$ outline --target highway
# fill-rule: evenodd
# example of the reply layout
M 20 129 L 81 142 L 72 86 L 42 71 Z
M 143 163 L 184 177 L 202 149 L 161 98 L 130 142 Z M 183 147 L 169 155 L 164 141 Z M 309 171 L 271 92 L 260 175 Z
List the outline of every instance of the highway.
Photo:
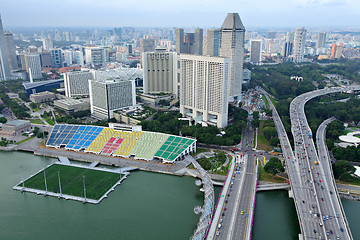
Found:
M 346 220 L 345 214 L 343 210 L 338 196 L 329 162 L 326 158 L 328 155 L 326 145 L 319 145 L 319 151 L 322 156 L 318 156 L 313 140 L 313 136 L 305 115 L 304 107 L 306 102 L 316 97 L 331 93 L 347 91 L 348 90 L 358 90 L 360 87 L 337 87 L 317 90 L 300 95 L 293 100 L 290 105 L 290 110 L 291 130 L 294 138 L 295 154 L 296 159 L 292 164 L 299 167 L 300 181 L 296 183 L 302 188 L 301 195 L 295 195 L 298 204 L 303 212 L 300 216 L 304 225 L 302 234 L 305 239 L 353 239 Z
M 254 181 L 256 164 L 256 153 L 252 150 L 254 130 L 252 128 L 249 123 L 243 133 L 240 148 L 243 153 L 242 157 L 238 156 L 237 160 L 242 162 L 237 164 L 235 172 L 230 186 L 230 190 L 226 199 L 222 214 L 222 217 L 219 222 L 215 239 L 229 240 L 232 239 L 245 239 L 251 235 L 247 232 L 251 224 L 249 216 L 253 213 L 249 213 L 252 197 L 252 193 L 255 187 Z
M 284 155 L 288 175 L 290 180 L 292 192 L 294 199 L 301 231 L 301 236 L 298 238 L 309 239 L 352 239 L 351 233 L 349 228 L 335 187 L 333 178 L 329 164 L 319 163 L 319 160 L 312 137 L 311 131 L 307 122 L 304 110 L 304 105 L 311 99 L 326 94 L 351 90 L 359 90 L 360 86 L 342 88 L 342 87 L 317 90 L 303 94 L 297 97 L 291 102 L 290 107 L 291 130 L 294 137 L 294 141 L 295 151 L 292 151 L 289 141 L 280 118 L 272 103 L 263 89 L 261 90 L 267 98 L 273 112 L 273 117 Z

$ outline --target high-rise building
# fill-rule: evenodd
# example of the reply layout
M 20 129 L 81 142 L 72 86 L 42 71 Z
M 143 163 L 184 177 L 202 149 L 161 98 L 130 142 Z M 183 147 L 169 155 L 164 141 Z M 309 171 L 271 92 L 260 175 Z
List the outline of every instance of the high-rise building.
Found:
M 325 47 L 326 39 L 326 32 L 320 32 L 319 31 L 317 40 L 316 44 L 316 48 L 323 48 Z
M 64 73 L 64 77 L 65 95 L 68 97 L 89 96 L 89 80 L 94 80 L 94 75 L 92 72 L 86 71 L 71 71 L 73 72 L 68 72 Z
M 51 49 L 50 52 L 52 64 L 52 67 L 57 68 L 61 68 L 65 65 L 62 64 L 64 63 L 62 51 L 61 49 Z
M 155 40 L 153 39 L 140 39 L 140 51 L 141 53 L 146 52 L 153 52 L 155 49 Z
M 82 51 L 78 50 L 74 52 L 74 57 L 75 63 L 81 66 L 82 67 L 84 67 L 84 56 Z
M 242 84 L 243 62 L 244 46 L 245 28 L 238 14 L 236 13 L 228 13 L 221 28 L 220 33 L 219 56 L 224 57 L 230 58 L 230 74 L 229 93 L 229 97 L 239 100 L 241 98 Z
M 297 28 L 295 32 L 294 40 L 292 57 L 294 62 L 296 63 L 303 62 L 304 58 L 305 49 L 306 37 L 306 30 L 303 26 L 302 28 Z
M 43 48 L 46 52 L 46 50 L 48 51 L 54 48 L 53 46 L 53 42 L 51 38 L 49 37 L 44 38 L 42 40 L 43 44 Z
M 38 54 L 25 54 L 25 58 L 26 70 L 29 75 L 29 79 L 31 75 L 32 79 L 42 79 L 41 64 L 40 59 L 40 55 Z
M 85 60 L 87 64 L 97 65 L 101 65 L 107 62 L 108 62 L 108 51 L 106 48 L 100 47 L 85 47 Z
M 6 54 L 7 56 L 10 69 L 11 70 L 18 70 L 18 64 L 15 49 L 14 39 L 13 34 L 8 32 L 4 32 L 4 36 L 6 47 Z
M 254 64 L 259 64 L 261 62 L 262 54 L 261 55 L 262 51 L 261 44 L 262 46 L 261 40 L 251 40 L 250 58 L 250 62 Z
M 148 94 L 149 93 L 154 94 L 163 92 L 166 93 L 171 93 L 177 96 L 178 95 L 177 64 L 177 53 L 173 52 L 166 52 L 165 49 L 161 49 L 157 48 L 154 52 L 148 52 L 142 53 L 143 73 L 143 81 L 144 93 Z
M 40 54 L 41 68 L 51 68 L 52 66 L 51 56 L 50 52 L 43 52 Z
M 203 51 L 203 29 L 197 28 L 194 33 L 185 33 L 184 35 L 184 30 L 180 28 L 179 28 L 177 29 L 176 30 L 176 52 L 179 53 L 193 54 L 198 55 L 202 55 Z
M 176 52 L 179 53 L 183 53 L 184 51 L 184 29 L 181 28 L 177 28 L 176 31 Z
M 283 46 L 283 50 L 282 54 L 283 58 L 287 58 L 291 55 L 292 55 L 293 46 L 293 42 L 287 41 L 286 41 Z
M 218 29 L 210 29 L 207 31 L 206 40 L 206 46 L 207 47 L 203 46 L 203 55 L 214 56 L 219 56 L 219 42 L 220 30 Z
M 64 63 L 68 66 L 72 65 L 74 61 L 73 60 L 73 51 L 71 50 L 65 50 L 63 51 L 64 55 Z
M 114 34 L 118 36 L 120 41 L 121 39 L 122 41 L 122 28 L 114 28 Z
M 338 45 L 337 46 L 334 42 L 332 45 L 332 46 L 330 58 L 333 59 L 338 59 L 342 56 L 343 50 L 344 46 L 343 48 L 343 43 L 341 43 Z
M 8 59 L 7 55 L 7 51 L 5 39 L 3 29 L 1 17 L 1 14 L 0 16 L 0 81 L 2 81 L 7 80 L 11 78 L 10 73 L 10 68 Z
M 197 28 L 196 30 L 195 28 L 194 41 L 194 51 L 193 51 L 195 55 L 202 55 L 203 53 L 203 29 Z
M 180 54 L 180 111 L 184 116 L 192 118 L 196 122 L 201 121 L 216 125 L 217 127 L 222 128 L 226 127 L 228 116 L 228 104 L 229 82 L 230 59 L 228 58 Z
M 106 73 L 104 74 L 97 72 L 94 80 L 89 80 L 90 105 L 91 109 L 91 113 L 93 117 L 100 119 L 109 119 L 113 118 L 114 111 L 129 107 L 135 107 L 136 103 L 136 93 L 135 80 L 131 79 L 115 77 L 109 79 L 109 75 Z

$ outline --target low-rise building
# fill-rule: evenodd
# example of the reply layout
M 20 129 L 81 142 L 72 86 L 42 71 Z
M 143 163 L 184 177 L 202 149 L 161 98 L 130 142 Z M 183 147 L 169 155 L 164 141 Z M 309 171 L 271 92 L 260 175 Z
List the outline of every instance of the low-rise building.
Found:
M 42 92 L 31 94 L 30 95 L 30 100 L 35 103 L 39 103 L 51 101 L 55 99 L 56 97 L 54 93 L 47 91 L 43 92 Z
M 64 111 L 68 114 L 71 114 L 75 112 L 85 111 L 89 111 L 90 109 L 90 103 L 89 99 L 79 99 L 65 98 L 63 99 L 54 101 L 54 106 Z
M 26 120 L 12 120 L 14 121 L 10 121 L 2 125 L 2 129 L 1 134 L 12 136 L 15 136 L 20 135 L 23 133 L 32 131 L 31 130 L 31 125 L 30 121 Z

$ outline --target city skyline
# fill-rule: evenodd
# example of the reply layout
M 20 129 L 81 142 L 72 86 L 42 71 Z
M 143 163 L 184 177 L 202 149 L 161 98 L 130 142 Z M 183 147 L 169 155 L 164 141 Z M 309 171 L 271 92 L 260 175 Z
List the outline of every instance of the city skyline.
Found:
M 312 0 L 272 1 L 270 7 L 265 0 L 257 0 L 255 5 L 253 2 L 231 0 L 221 4 L 212 0 L 208 1 L 202 0 L 194 2 L 187 0 L 180 2 L 169 3 L 162 0 L 148 1 L 138 1 L 135 6 L 129 2 L 116 2 L 112 0 L 104 1 L 100 4 L 92 0 L 61 1 L 57 0 L 52 1 L 52 5 L 56 7 L 59 14 L 54 17 L 54 11 L 46 11 L 40 7 L 44 2 L 39 0 L 31 1 L 18 0 L 16 4 L 10 2 L 2 3 L 0 11 L 5 22 L 3 23 L 5 27 L 16 27 L 37 26 L 41 27 L 58 26 L 68 27 L 75 26 L 107 27 L 120 26 L 149 27 L 192 27 L 196 26 L 203 27 L 220 26 L 224 17 L 229 12 L 238 12 L 246 27 L 293 27 L 298 26 L 337 27 L 359 27 L 360 17 L 355 10 L 360 9 L 360 3 L 354 0 Z

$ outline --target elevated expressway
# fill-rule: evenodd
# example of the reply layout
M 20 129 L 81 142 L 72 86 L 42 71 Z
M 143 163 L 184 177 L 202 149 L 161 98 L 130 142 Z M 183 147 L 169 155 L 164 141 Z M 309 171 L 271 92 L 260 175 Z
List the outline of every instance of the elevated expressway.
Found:
M 292 164 L 299 165 L 303 189 L 302 199 L 296 198 L 299 202 L 307 207 L 307 214 L 304 214 L 310 229 L 304 233 L 304 237 L 309 239 L 313 238 L 322 239 L 353 239 L 339 198 L 337 192 L 329 161 L 328 159 L 323 156 L 327 150 L 323 145 L 319 145 L 319 150 L 322 154 L 322 158 L 317 154 L 310 127 L 306 119 L 304 108 L 306 102 L 314 98 L 327 94 L 353 90 L 360 90 L 359 86 L 355 87 L 344 87 L 330 88 L 317 90 L 300 95 L 293 100 L 290 105 L 290 109 L 291 129 L 294 137 L 295 155 L 298 161 Z
M 291 185 L 291 191 L 294 199 L 299 221 L 301 232 L 300 239 L 353 239 L 344 214 L 336 189 L 329 162 L 318 157 L 312 137 L 312 134 L 306 119 L 304 109 L 306 102 L 316 97 L 327 94 L 352 90 L 360 90 L 359 86 L 342 88 L 342 87 L 317 90 L 303 94 L 297 97 L 291 102 L 290 107 L 291 130 L 294 137 L 294 141 L 295 151 L 292 151 L 291 146 L 280 118 L 276 110 L 272 104 L 265 91 L 261 90 L 267 98 L 273 112 L 273 117 L 284 155 L 287 169 Z M 321 152 L 326 151 L 321 147 Z M 317 166 L 314 162 L 319 163 Z

